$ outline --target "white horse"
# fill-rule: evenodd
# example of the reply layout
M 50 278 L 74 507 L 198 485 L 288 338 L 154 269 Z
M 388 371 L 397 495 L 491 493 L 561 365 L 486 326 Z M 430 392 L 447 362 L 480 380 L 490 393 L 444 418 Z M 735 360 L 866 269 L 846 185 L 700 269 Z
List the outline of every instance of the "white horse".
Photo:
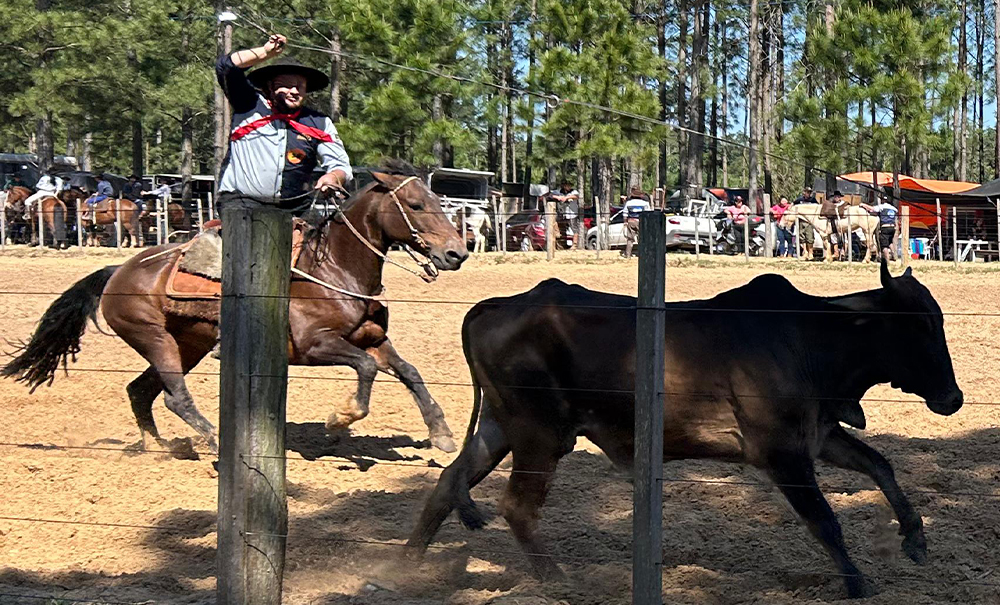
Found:
M 465 223 L 467 231 L 471 231 L 474 237 L 474 253 L 486 252 L 487 237 L 491 229 L 489 215 L 482 209 L 475 206 L 468 206 L 465 218 Z M 461 230 L 463 209 L 459 208 L 455 215 L 454 220 L 457 229 Z M 468 234 L 462 234 L 464 238 Z
M 877 236 L 880 225 L 879 218 L 856 206 L 848 206 L 842 210 L 844 216 L 837 221 L 838 239 L 847 246 L 851 246 L 849 234 L 860 228 L 863 232 L 867 243 L 867 252 L 862 262 L 870 262 L 874 251 L 878 249 Z M 800 204 L 788 208 L 783 215 L 779 225 L 783 228 L 791 230 L 796 221 L 800 219 L 811 224 L 823 243 L 825 261 L 833 262 L 833 253 L 830 238 L 829 220 L 820 215 L 822 204 Z

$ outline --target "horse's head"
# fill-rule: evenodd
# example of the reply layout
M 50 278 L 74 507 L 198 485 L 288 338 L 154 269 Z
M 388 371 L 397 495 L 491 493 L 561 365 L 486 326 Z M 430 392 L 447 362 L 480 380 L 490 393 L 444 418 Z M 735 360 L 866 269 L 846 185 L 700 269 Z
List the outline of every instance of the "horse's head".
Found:
M 885 259 L 880 266 L 886 316 L 889 326 L 887 359 L 880 360 L 891 370 L 891 386 L 924 398 L 929 408 L 936 413 L 949 416 L 963 406 L 963 393 L 958 387 L 944 332 L 942 311 L 928 289 L 915 279 L 909 267 L 900 277 L 893 278 L 890 274 Z
M 375 181 L 372 187 L 372 193 L 381 194 L 378 204 L 376 221 L 383 233 L 386 244 L 398 243 L 406 245 L 429 258 L 439 270 L 457 270 L 469 255 L 464 242 L 455 227 L 442 210 L 440 199 L 416 176 L 377 171 L 370 172 Z

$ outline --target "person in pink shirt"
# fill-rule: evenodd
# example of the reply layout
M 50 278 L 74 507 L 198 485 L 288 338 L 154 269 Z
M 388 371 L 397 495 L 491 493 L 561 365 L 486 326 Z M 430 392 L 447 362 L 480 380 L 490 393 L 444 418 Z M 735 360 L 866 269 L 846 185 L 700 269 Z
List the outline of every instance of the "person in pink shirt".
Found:
M 780 222 L 783 215 L 790 206 L 789 200 L 783 196 L 776 205 L 772 206 L 770 210 L 772 216 L 777 226 L 777 248 L 776 255 L 780 257 L 792 255 L 792 232 L 789 230 L 780 226 Z
M 725 212 L 728 218 L 732 221 L 734 225 L 742 226 L 748 219 L 750 212 L 748 207 L 744 203 L 742 196 L 737 196 L 734 201 L 733 205 L 725 208 Z

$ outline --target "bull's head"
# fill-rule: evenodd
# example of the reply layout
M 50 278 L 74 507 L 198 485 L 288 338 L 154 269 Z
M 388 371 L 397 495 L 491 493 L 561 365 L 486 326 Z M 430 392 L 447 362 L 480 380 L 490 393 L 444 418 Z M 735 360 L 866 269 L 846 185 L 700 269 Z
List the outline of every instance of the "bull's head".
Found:
M 932 412 L 944 415 L 953 414 L 963 406 L 963 393 L 958 387 L 943 327 L 943 315 L 941 309 L 927 288 L 917 281 L 908 267 L 901 277 L 893 278 L 890 274 L 884 259 L 881 266 L 881 279 L 886 305 L 889 340 L 880 344 L 890 349 L 885 359 L 878 362 L 889 364 L 891 386 L 924 398 Z

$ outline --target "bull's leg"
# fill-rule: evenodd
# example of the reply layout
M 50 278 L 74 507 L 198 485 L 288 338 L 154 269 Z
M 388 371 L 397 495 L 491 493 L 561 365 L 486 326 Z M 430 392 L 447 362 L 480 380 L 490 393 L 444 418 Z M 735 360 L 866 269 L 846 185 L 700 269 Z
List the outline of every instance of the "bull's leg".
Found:
M 326 428 L 331 431 L 343 429 L 368 415 L 372 386 L 378 372 L 378 367 L 374 358 L 363 350 L 351 344 L 339 336 L 331 336 L 317 343 L 306 352 L 305 357 L 310 365 L 338 365 L 350 367 L 356 371 L 358 376 L 357 390 L 353 398 L 354 404 L 352 409 L 333 412 L 326 422 Z
M 419 559 L 433 539 L 441 525 L 453 509 L 458 508 L 460 521 L 472 530 L 483 527 L 483 520 L 468 492 L 477 485 L 500 463 L 510 450 L 508 440 L 497 423 L 488 417 L 488 407 L 474 436 L 465 446 L 456 460 L 443 471 L 436 486 L 426 502 L 417 525 L 407 542 L 407 556 Z
M 535 575 L 543 580 L 560 580 L 565 576 L 536 534 L 540 511 L 552 482 L 560 454 L 558 445 L 552 442 L 553 436 L 541 434 L 528 435 L 522 434 L 516 437 L 517 442 L 513 444 L 513 470 L 500 503 L 500 511 L 522 549 L 529 558 Z
M 388 339 L 376 349 L 376 354 L 387 366 L 391 374 L 397 377 L 410 391 L 420 411 L 424 421 L 429 430 L 430 441 L 433 445 L 444 452 L 453 452 L 457 449 L 452 438 L 452 433 L 445 420 L 444 414 L 439 405 L 433 398 L 427 389 L 421 376 L 416 368 L 401 358 Z
M 767 471 L 793 508 L 805 522 L 812 533 L 819 540 L 830 555 L 845 581 L 849 597 L 856 598 L 874 595 L 874 590 L 848 556 L 843 539 L 841 528 L 832 510 L 816 482 L 813 463 L 805 454 L 788 456 L 783 454 L 770 457 L 772 461 Z
M 890 463 L 877 451 L 848 433 L 842 428 L 838 427 L 829 434 L 820 455 L 823 460 L 840 467 L 868 475 L 879 487 L 892 507 L 900 525 L 899 535 L 904 536 L 902 548 L 906 555 L 919 564 L 926 562 L 926 543 L 921 516 L 916 512 L 896 481 Z

